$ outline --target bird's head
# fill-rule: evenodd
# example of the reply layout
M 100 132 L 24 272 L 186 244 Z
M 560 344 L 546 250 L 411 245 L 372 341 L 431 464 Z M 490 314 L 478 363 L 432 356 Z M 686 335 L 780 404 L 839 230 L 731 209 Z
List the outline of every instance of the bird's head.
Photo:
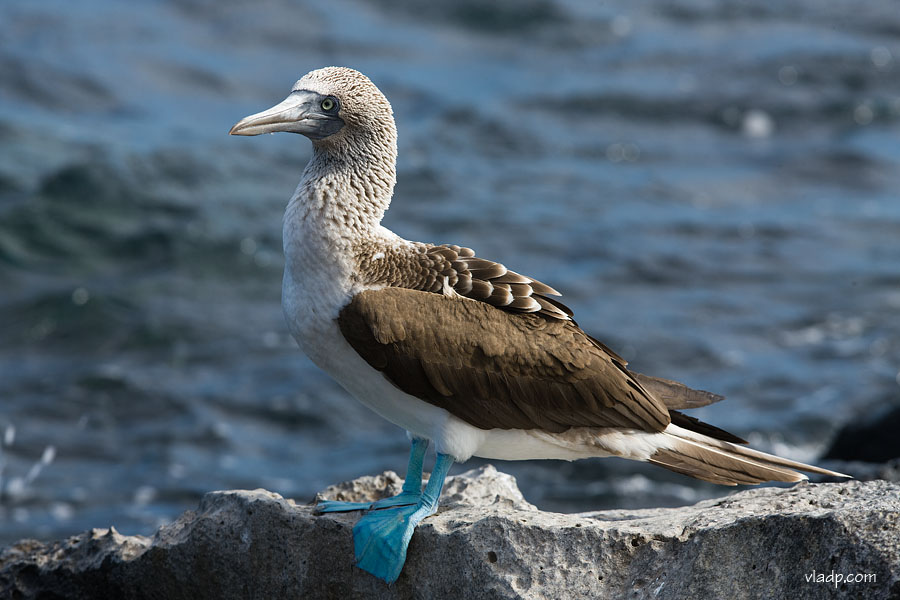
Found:
M 264 133 L 287 132 L 303 134 L 315 143 L 334 143 L 349 136 L 372 135 L 390 139 L 395 137 L 395 129 L 391 106 L 379 89 L 364 75 L 352 69 L 343 67 L 328 67 L 312 71 L 296 82 L 285 100 L 269 109 L 246 117 L 232 127 L 229 134 L 252 136 Z

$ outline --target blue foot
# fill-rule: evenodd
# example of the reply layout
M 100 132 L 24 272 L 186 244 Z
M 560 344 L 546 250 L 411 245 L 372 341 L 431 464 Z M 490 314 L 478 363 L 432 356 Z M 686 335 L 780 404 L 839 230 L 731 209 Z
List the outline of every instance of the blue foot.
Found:
M 371 509 L 378 509 L 415 505 L 421 500 L 421 492 L 403 492 L 397 496 L 381 499 L 371 504 Z
M 398 578 L 404 564 L 408 545 L 416 526 L 427 514 L 418 515 L 422 507 L 414 506 L 396 507 L 366 514 L 353 528 L 355 554 L 358 567 L 391 584 Z
M 445 454 L 438 454 L 434 470 L 425 489 L 417 503 L 412 506 L 402 506 L 369 512 L 358 521 L 353 530 L 355 555 L 358 567 L 382 579 L 388 583 L 393 583 L 399 576 L 406 559 L 407 548 L 416 526 L 426 517 L 435 513 L 444 480 L 453 462 L 452 458 Z
M 351 502 L 327 500 L 320 500 L 313 509 L 316 514 L 335 512 L 344 512 L 369 510 L 373 503 L 363 502 Z
M 412 437 L 412 442 L 406 478 L 402 487 L 402 492 L 396 496 L 379 500 L 373 503 L 365 502 L 350 502 L 326 500 L 318 502 L 313 511 L 317 514 L 335 512 L 345 512 L 413 505 L 417 504 L 421 497 L 422 470 L 424 457 L 429 445 L 428 439 Z
M 401 506 L 408 506 L 417 504 L 421 497 L 421 493 L 403 492 L 396 496 L 382 499 L 372 503 L 366 502 L 350 502 L 326 500 L 319 501 L 314 508 L 314 512 L 318 514 L 324 513 L 335 512 L 366 511 L 366 510 L 387 508 Z

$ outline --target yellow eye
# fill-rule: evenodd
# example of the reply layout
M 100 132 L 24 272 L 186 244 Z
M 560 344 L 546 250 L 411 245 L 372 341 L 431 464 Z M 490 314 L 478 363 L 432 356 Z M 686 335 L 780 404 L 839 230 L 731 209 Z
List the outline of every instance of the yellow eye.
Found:
M 328 111 L 332 110 L 335 106 L 335 101 L 330 98 L 325 98 L 321 103 L 321 108 L 326 111 Z

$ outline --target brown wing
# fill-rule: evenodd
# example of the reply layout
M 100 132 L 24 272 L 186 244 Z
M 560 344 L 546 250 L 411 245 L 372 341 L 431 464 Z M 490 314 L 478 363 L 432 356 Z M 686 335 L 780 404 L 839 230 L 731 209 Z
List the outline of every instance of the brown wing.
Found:
M 661 401 L 670 409 L 690 409 L 704 406 L 724 400 L 724 396 L 703 390 L 696 390 L 676 381 L 632 372 L 634 376 L 644 388 Z
M 559 292 L 543 283 L 509 270 L 502 264 L 476 257 L 471 249 L 454 245 L 431 246 L 423 244 L 416 263 L 416 268 L 406 271 L 407 275 L 413 273 L 412 279 L 399 287 L 442 293 L 444 282 L 457 293 L 466 297 L 485 302 L 503 310 L 515 313 L 526 313 L 535 312 L 551 318 L 569 320 L 574 316 L 569 308 L 550 296 L 561 296 Z M 702 390 L 695 390 L 677 381 L 635 373 L 631 373 L 645 390 L 658 399 L 669 409 L 690 409 L 708 405 L 723 400 L 723 396 Z M 586 336 L 597 346 L 624 367 L 629 363 L 605 344 L 593 337 Z
M 599 347 L 572 321 L 551 318 L 538 314 L 518 314 L 498 310 L 487 303 L 401 288 L 362 291 L 342 310 L 338 318 L 340 329 L 351 346 L 369 363 L 403 391 L 442 408 L 480 429 L 538 428 L 557 433 L 578 426 L 634 428 L 649 431 L 662 431 L 670 421 L 668 410 L 626 370 L 623 363 Z
M 398 287 L 441 293 L 445 284 L 459 295 L 481 301 L 510 312 L 519 313 L 540 313 L 552 318 L 566 320 L 572 316 L 572 310 L 550 296 L 561 295 L 554 288 L 510 270 L 500 263 L 476 257 L 471 249 L 454 245 L 443 245 L 435 246 L 423 245 L 415 264 L 405 271 L 405 276 L 411 280 L 398 282 Z

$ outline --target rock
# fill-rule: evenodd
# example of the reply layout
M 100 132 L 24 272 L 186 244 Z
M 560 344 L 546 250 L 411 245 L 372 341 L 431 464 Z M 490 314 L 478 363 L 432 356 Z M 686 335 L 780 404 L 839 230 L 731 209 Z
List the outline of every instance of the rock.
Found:
M 896 435 L 900 427 L 900 407 L 893 407 L 868 418 L 845 425 L 839 432 L 824 458 L 848 461 L 856 461 L 872 463 L 883 463 L 900 457 L 900 436 Z
M 886 481 L 802 484 L 789 488 L 757 488 L 682 508 L 607 511 L 570 515 L 540 512 L 523 499 L 512 478 L 489 466 L 449 479 L 440 512 L 420 524 L 410 544 L 407 563 L 398 581 L 392 587 L 353 567 L 351 529 L 359 513 L 313 515 L 310 505 L 300 505 L 264 490 L 207 493 L 196 511 L 189 511 L 151 537 L 121 535 L 113 529 L 98 529 L 58 542 L 22 541 L 0 552 L 0 598 L 230 599 L 235 598 L 770 598 L 897 598 L 900 594 L 900 485 Z M 375 499 L 398 492 L 401 480 L 391 472 L 330 488 L 325 494 L 345 500 Z M 871 581 L 846 582 L 847 574 L 872 575 Z

